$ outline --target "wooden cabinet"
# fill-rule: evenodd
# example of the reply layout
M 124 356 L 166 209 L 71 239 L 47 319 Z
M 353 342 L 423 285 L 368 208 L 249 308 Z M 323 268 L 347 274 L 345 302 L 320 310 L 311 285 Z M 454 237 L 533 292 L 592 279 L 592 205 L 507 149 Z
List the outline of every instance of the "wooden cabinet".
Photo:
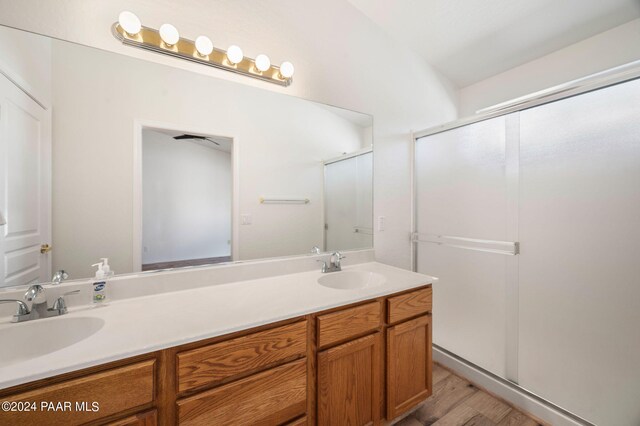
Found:
M 386 371 L 387 419 L 393 419 L 425 399 L 432 393 L 431 318 L 428 314 L 387 328 L 387 356 Z
M 365 425 L 377 425 L 380 421 L 380 387 L 381 333 L 375 333 L 318 353 L 318 392 L 317 411 L 318 425 L 350 425 L 354 426 Z
M 153 410 L 142 413 L 136 414 L 114 422 L 108 423 L 108 426 L 157 426 L 157 410 Z
M 431 311 L 432 307 L 432 290 L 430 286 L 419 290 L 388 298 L 387 301 L 387 322 L 391 324 Z
M 377 301 L 376 302 L 364 304 L 353 308 L 349 308 L 326 314 L 317 316 L 318 326 L 318 333 L 319 347 L 324 348 L 328 346 L 366 333 L 376 329 L 381 326 L 381 303 Z
M 33 412 L 0 412 L 0 424 L 23 425 L 42 424 L 53 425 L 78 425 L 85 424 L 119 426 L 230 425 L 306 426 L 321 425 L 378 425 L 385 419 L 391 421 L 431 395 L 431 286 L 425 287 L 280 322 L 163 350 L 2 390 L 0 400 L 12 401 L 61 402 L 68 401 L 74 404 L 74 410 L 53 413 L 40 410 Z M 99 402 L 99 411 L 77 410 L 75 404 Z
M 38 409 L 29 411 L 7 411 L 0 413 L 0 424 L 23 425 L 45 424 L 52 426 L 81 424 L 105 418 L 134 408 L 151 404 L 155 398 L 155 360 L 148 360 L 69 380 L 2 397 L 2 400 L 20 402 L 33 402 Z
M 306 340 L 307 325 L 306 320 L 282 326 L 190 350 L 178 353 L 177 358 L 178 382 L 178 391 L 182 392 L 242 376 L 304 356 L 306 355 Z
M 302 359 L 231 383 L 178 401 L 178 425 L 185 426 L 232 425 L 236 426 L 249 425 L 280 425 L 305 414 L 307 401 L 306 360 Z
M 286 424 L 286 426 L 307 426 L 308 424 L 308 422 L 306 416 L 295 420 L 291 422 Z

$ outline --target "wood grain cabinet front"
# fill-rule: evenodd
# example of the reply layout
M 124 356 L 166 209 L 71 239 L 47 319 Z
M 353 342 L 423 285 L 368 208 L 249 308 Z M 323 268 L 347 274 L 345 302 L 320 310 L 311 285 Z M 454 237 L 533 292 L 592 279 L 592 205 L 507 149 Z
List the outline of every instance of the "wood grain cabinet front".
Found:
M 235 426 L 252 425 L 282 425 L 305 414 L 307 402 L 307 369 L 306 358 L 283 365 L 181 400 L 177 401 L 178 423 L 182 426 L 208 426 L 212 425 L 221 426 L 231 425 Z
M 392 324 L 425 313 L 432 311 L 432 289 L 429 285 L 429 287 L 396 296 L 390 297 L 387 300 L 387 323 Z
M 67 426 L 88 423 L 139 407 L 153 403 L 155 399 L 155 359 L 133 364 L 42 387 L 30 391 L 14 394 L 2 399 L 8 401 L 23 402 L 33 402 L 37 404 L 37 411 L 3 411 L 0 416 L 0 424 L 16 426 L 27 425 Z M 68 408 L 64 408 L 65 403 L 71 404 Z M 94 401 L 98 406 L 94 406 Z M 44 402 L 45 406 L 40 405 Z
M 432 353 L 431 318 L 429 314 L 391 327 L 387 328 L 387 360 L 386 371 L 387 419 L 391 420 L 405 412 L 432 394 Z
M 157 412 L 158 411 L 154 410 L 149 411 L 133 415 L 117 421 L 113 422 L 107 424 L 107 426 L 157 426 Z
M 330 425 L 334 426 L 349 425 L 353 426 L 376 425 L 380 424 L 380 407 L 381 337 L 380 333 L 375 333 L 318 353 L 318 386 L 317 419 L 318 425 Z
M 290 324 L 254 333 L 194 349 L 178 353 L 177 357 L 178 391 L 183 392 L 205 386 L 227 381 L 289 361 L 305 356 L 307 345 L 307 324 L 305 320 Z
M 319 348 L 324 348 L 331 345 L 366 333 L 376 329 L 381 326 L 381 303 L 378 301 L 350 308 L 344 309 L 339 311 L 317 316 Z

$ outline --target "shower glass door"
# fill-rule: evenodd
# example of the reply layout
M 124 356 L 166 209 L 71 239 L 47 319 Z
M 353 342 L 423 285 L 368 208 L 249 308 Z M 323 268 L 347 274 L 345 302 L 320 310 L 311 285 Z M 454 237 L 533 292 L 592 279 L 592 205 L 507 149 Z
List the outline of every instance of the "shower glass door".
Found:
M 512 189 L 511 169 L 518 164 L 511 145 L 507 143 L 507 136 L 517 117 L 506 116 L 492 119 L 421 138 L 416 143 L 416 232 L 413 237 L 417 246 L 416 271 L 436 276 L 440 279 L 434 285 L 434 343 L 496 374 L 516 380 L 515 373 L 510 372 L 512 360 L 505 325 L 510 314 L 507 301 L 513 296 L 510 279 L 516 260 L 512 226 L 510 193 Z
M 373 215 L 373 172 L 373 152 L 368 152 L 325 164 L 325 189 L 324 193 L 325 213 L 325 251 L 345 250 L 359 248 L 373 247 L 373 229 L 372 225 Z
M 593 424 L 640 425 L 638 398 L 640 391 L 640 242 L 640 78 L 426 136 L 416 141 L 416 270 L 439 278 L 434 287 L 434 344 L 521 387 Z

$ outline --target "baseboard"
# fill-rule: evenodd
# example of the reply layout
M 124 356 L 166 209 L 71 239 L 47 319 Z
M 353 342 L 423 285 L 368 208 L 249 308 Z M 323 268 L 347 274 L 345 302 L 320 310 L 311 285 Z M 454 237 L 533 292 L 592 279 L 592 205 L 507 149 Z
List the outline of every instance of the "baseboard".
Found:
M 434 344 L 433 351 L 433 360 L 496 396 L 538 419 L 550 425 L 557 426 L 596 426 L 591 423 L 518 386 L 483 369 Z

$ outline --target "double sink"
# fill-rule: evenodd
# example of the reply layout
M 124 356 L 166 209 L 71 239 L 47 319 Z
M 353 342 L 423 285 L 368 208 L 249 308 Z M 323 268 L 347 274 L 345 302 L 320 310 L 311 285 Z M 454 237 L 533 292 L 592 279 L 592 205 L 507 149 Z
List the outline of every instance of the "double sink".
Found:
M 105 324 L 105 320 L 101 318 L 92 316 L 64 316 L 52 318 L 41 319 L 4 327 L 1 334 L 4 342 L 12 343 L 0 345 L 0 367 L 4 367 L 31 359 L 43 356 L 81 342 L 102 329 Z M 318 285 L 337 290 L 355 290 L 373 288 L 385 285 L 386 279 L 382 274 L 359 270 L 348 270 L 323 274 L 317 281 Z

